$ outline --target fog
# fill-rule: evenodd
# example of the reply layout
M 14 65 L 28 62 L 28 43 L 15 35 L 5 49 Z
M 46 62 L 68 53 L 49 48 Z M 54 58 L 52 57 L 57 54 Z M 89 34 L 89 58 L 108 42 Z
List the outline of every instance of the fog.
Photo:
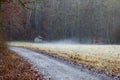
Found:
M 52 41 L 49 43 L 56 44 L 79 44 L 80 43 L 79 40 L 75 39 L 62 39 L 64 40 Z
M 116 28 L 120 25 L 118 22 L 119 19 L 120 21 L 119 15 L 115 15 L 120 13 L 119 10 L 120 6 L 118 4 L 120 1 L 116 0 L 115 2 L 113 1 L 107 0 L 109 1 L 99 0 L 68 0 L 70 1 L 62 0 L 53 0 L 47 1 L 49 0 L 45 0 L 43 1 L 36 1 L 34 5 L 32 5 L 36 8 L 35 11 L 28 11 L 29 14 L 28 19 L 30 23 L 30 25 L 33 25 L 33 21 L 35 24 L 35 30 L 37 35 L 41 35 L 45 40 L 50 41 L 54 41 L 54 43 L 64 43 L 68 44 L 69 43 L 71 44 L 76 43 L 93 44 L 100 43 L 98 44 L 104 43 L 108 43 L 110 44 L 116 42 Z M 109 6 L 111 5 L 112 7 Z M 75 39 L 72 38 L 74 37 Z M 32 16 L 33 15 L 35 16 Z M 31 20 L 32 19 L 34 20 Z M 59 41 L 56 41 L 57 40 Z
M 20 16 L 15 16 L 7 22 L 5 24 L 8 28 L 8 34 L 12 40 L 23 40 L 30 41 L 34 40 L 37 36 L 41 36 L 44 41 L 52 41 L 55 43 L 71 43 L 71 44 L 75 43 L 94 44 L 106 44 L 120 43 L 120 34 L 119 36 L 120 28 L 120 4 L 120 0 L 29 0 L 25 0 L 26 6 L 27 8 L 23 13 L 21 9 L 21 13 Z M 29 3 L 29 1 L 30 1 L 32 2 Z

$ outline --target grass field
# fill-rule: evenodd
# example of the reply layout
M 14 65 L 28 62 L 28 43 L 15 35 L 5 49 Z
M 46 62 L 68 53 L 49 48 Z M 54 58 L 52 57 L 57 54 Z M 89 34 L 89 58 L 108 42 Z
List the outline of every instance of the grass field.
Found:
M 107 73 L 111 73 L 109 74 L 120 76 L 120 46 L 118 45 L 90 45 L 74 44 L 60 44 L 44 43 L 36 43 L 20 42 L 12 42 L 8 44 L 14 46 L 19 46 L 26 47 L 32 49 L 39 50 L 43 52 L 46 52 L 55 56 L 59 56 L 76 62 L 79 63 L 83 64 L 88 65 L 98 70 L 103 70 Z

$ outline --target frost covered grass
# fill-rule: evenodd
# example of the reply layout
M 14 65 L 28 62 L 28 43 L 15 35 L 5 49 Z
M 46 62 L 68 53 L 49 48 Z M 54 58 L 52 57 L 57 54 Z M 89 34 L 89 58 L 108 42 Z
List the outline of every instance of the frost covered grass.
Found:
M 24 47 L 37 50 L 51 54 L 55 56 L 58 56 L 63 57 L 63 58 L 72 60 L 78 63 L 79 63 L 91 66 L 92 67 L 99 70 L 103 70 L 107 72 L 113 74 L 111 75 L 116 75 L 120 76 L 120 45 L 90 45 L 74 44 L 62 44 L 62 43 L 60 44 L 54 43 L 55 44 L 51 43 L 37 43 L 21 42 L 12 42 L 8 44 L 12 46 L 17 46 Z

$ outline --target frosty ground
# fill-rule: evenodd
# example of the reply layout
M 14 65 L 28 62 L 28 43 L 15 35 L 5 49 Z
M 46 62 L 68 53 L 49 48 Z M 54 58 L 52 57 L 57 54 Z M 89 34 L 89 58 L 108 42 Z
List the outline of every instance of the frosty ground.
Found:
M 101 74 L 94 74 L 94 75 L 90 73 L 87 71 L 83 70 L 79 68 L 79 69 L 66 64 L 63 62 L 57 60 L 49 56 L 44 55 L 40 53 L 32 51 L 27 49 L 21 48 L 11 47 L 10 49 L 18 53 L 18 54 L 26 59 L 36 67 L 38 71 L 43 73 L 45 75 L 45 79 L 48 80 L 114 80 L 112 79 L 111 78 Z
M 20 42 L 13 42 L 9 43 L 10 45 L 15 46 L 20 46 L 32 49 L 41 51 L 42 52 L 48 53 L 55 56 L 62 57 L 69 60 L 72 60 L 78 63 L 83 64 L 89 65 L 89 66 L 98 70 L 105 71 L 107 75 L 108 74 L 114 75 L 118 77 L 120 76 L 120 46 L 118 45 L 90 45 L 74 44 L 64 44 L 60 43 L 62 44 L 53 43 L 55 44 L 51 43 L 36 43 Z

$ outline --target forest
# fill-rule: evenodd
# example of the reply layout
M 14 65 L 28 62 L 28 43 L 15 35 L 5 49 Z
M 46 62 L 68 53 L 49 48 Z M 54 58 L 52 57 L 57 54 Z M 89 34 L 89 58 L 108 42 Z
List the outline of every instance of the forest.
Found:
M 0 80 L 120 80 L 120 22 L 120 0 L 0 0 Z
M 81 43 L 92 43 L 92 44 L 96 43 L 101 44 L 101 43 L 108 44 L 116 44 L 120 43 L 120 34 L 119 36 L 120 28 L 120 1 L 118 0 L 68 0 L 20 0 L 3 0 L 2 9 L 3 18 L 2 19 L 2 25 L 8 37 L 8 40 L 12 40 L 16 41 L 18 40 L 27 41 L 25 40 L 33 41 L 35 37 L 40 36 L 42 36 L 45 41 L 49 41 L 67 39 L 75 39 L 79 41 Z

